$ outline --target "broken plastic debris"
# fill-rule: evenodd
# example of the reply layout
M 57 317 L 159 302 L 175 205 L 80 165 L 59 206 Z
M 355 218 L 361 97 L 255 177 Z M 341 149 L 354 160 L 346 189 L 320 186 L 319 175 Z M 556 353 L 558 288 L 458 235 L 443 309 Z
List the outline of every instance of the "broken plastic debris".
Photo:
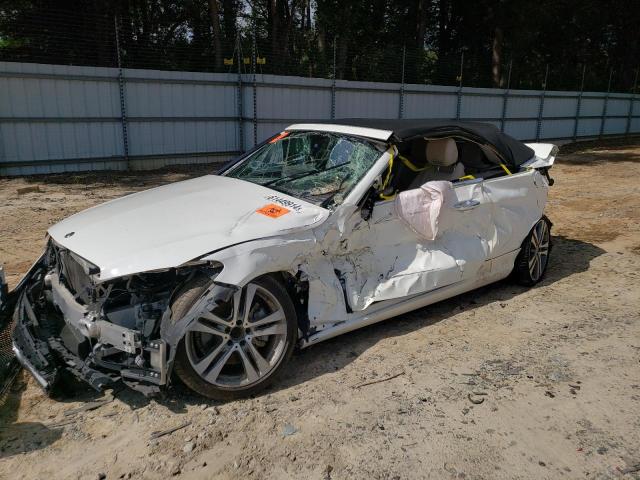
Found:
M 288 423 L 287 422 L 284 426 L 283 431 L 283 436 L 285 437 L 290 436 L 298 432 L 298 429 L 294 426 Z

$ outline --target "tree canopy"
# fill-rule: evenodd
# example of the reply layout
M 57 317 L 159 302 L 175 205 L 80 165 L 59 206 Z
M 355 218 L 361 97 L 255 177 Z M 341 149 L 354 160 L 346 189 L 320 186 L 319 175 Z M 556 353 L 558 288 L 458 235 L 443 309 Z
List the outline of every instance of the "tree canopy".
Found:
M 416 0 L 349 2 L 330 0 L 71 0 L 1 0 L 0 5 L 0 60 L 105 66 L 117 65 L 116 24 L 118 31 L 121 63 L 126 67 L 208 71 L 251 71 L 253 50 L 255 45 L 258 72 L 331 78 L 333 74 L 340 79 L 399 82 L 403 77 L 407 83 L 454 84 L 540 89 L 547 75 L 547 88 L 572 90 L 579 89 L 584 71 L 586 89 L 605 90 L 611 80 L 612 91 L 633 91 L 640 59 L 640 43 L 637 32 L 640 21 L 640 2 L 633 0 L 528 0 Z

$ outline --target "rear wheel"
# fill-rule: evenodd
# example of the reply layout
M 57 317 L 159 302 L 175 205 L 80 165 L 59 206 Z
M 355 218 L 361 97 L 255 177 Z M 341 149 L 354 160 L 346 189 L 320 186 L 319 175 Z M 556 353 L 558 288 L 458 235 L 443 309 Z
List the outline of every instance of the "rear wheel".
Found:
M 532 286 L 539 282 L 543 277 L 547 268 L 551 246 L 551 240 L 550 233 L 551 223 L 547 217 L 543 216 L 534 226 L 523 242 L 522 246 L 515 263 L 514 272 L 514 276 L 517 282 L 526 286 Z
M 297 321 L 294 306 L 284 287 L 272 277 L 266 276 L 252 281 L 234 295 L 232 301 L 223 305 L 199 300 L 211 284 L 211 279 L 196 278 L 184 289 L 172 306 L 172 317 L 178 320 L 188 314 L 192 315 L 191 309 L 197 303 L 200 309 L 195 315 L 178 347 L 175 362 L 175 372 L 186 385 L 198 393 L 209 398 L 226 400 L 254 394 L 269 385 L 290 357 L 296 342 L 297 332 Z

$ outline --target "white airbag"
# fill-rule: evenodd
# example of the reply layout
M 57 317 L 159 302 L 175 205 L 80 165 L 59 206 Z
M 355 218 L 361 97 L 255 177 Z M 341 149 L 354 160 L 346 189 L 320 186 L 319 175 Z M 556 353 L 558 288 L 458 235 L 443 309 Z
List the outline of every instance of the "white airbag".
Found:
M 400 192 L 396 198 L 395 203 L 396 213 L 415 233 L 429 240 L 435 240 L 438 234 L 439 226 L 442 222 L 443 208 L 452 207 L 455 197 L 451 182 L 445 181 L 434 181 L 426 183 L 418 188 Z

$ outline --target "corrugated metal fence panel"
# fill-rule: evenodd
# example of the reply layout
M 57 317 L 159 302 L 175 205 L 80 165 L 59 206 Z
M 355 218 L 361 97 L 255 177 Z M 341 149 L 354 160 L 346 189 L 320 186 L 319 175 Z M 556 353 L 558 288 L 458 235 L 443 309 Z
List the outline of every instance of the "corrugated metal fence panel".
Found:
M 0 163 L 42 162 L 45 172 L 56 170 L 51 168 L 50 161 L 67 160 L 73 166 L 74 160 L 92 157 L 109 157 L 122 155 L 122 139 L 118 87 L 116 82 L 117 70 L 108 68 L 29 64 L 0 62 L 0 140 L 2 157 Z
M 126 99 L 129 139 L 129 154 L 133 156 L 174 155 L 232 151 L 237 150 L 237 116 L 236 81 L 228 75 L 222 74 L 191 72 L 173 72 L 127 69 L 125 73 L 126 77 Z
M 400 84 L 392 84 L 369 82 L 350 82 L 341 80 L 336 82 L 336 95 L 335 118 L 397 118 L 399 111 L 399 98 Z
M 460 109 L 460 117 L 466 119 L 482 121 L 500 118 L 502 114 L 503 102 L 503 91 L 496 89 L 470 88 L 464 88 L 461 93 L 462 99 Z
M 331 80 L 269 75 L 256 75 L 256 100 L 258 107 L 257 143 L 260 142 L 289 125 L 296 122 L 331 118 Z M 252 117 L 253 113 L 253 86 L 250 82 L 248 96 L 251 103 L 246 110 Z M 253 147 L 253 125 L 249 125 L 250 143 L 245 142 L 245 147 Z M 247 92 L 245 92 L 245 99 L 247 99 Z
M 543 115 L 545 118 L 552 117 L 574 117 L 577 106 L 577 98 L 574 92 L 548 92 L 548 94 L 544 104 Z
M 241 99 L 238 74 L 224 74 L 124 69 L 124 97 L 127 119 L 129 166 L 133 168 L 154 168 L 173 163 L 195 163 L 227 160 L 237 151 L 246 150 L 294 122 L 322 119 L 353 117 L 392 118 L 457 118 L 490 122 L 514 137 L 525 140 L 573 138 L 575 128 L 578 137 L 593 137 L 602 134 L 621 134 L 640 131 L 640 97 L 635 100 L 630 118 L 631 95 L 583 92 L 580 102 L 580 117 L 576 122 L 580 94 L 576 92 L 551 92 L 473 88 L 468 87 L 362 82 L 266 75 L 243 74 Z M 26 174 L 126 167 L 118 69 L 0 62 L 0 174 Z
M 457 106 L 457 88 L 448 86 L 432 86 L 411 84 L 404 87 L 404 118 L 454 118 Z
M 260 119 L 270 119 L 285 118 L 291 120 L 304 120 L 329 118 L 331 114 L 331 81 L 322 79 L 310 79 L 294 77 L 280 77 L 272 75 L 258 75 L 257 101 L 259 106 Z

